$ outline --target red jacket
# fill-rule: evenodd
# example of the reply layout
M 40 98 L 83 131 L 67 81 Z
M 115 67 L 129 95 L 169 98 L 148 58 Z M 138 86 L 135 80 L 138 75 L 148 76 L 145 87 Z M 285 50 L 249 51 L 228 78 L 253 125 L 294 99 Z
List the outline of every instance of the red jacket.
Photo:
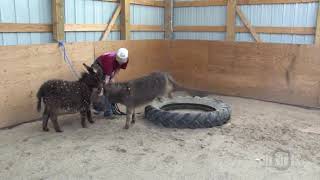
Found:
M 121 65 L 116 61 L 116 52 L 107 52 L 98 57 L 98 61 L 99 61 L 102 67 L 104 74 L 110 76 L 112 79 L 113 73 L 117 70 L 122 69 L 126 69 L 127 65 L 129 61 L 129 58 L 127 62 Z

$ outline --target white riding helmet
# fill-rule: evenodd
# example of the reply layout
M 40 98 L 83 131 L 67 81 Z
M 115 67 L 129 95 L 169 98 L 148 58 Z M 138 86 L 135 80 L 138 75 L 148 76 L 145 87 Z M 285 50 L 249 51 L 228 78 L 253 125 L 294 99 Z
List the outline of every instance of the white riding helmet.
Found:
M 119 50 L 118 48 L 116 59 L 117 60 L 119 64 L 123 64 L 127 62 L 128 60 L 128 50 L 125 48 L 120 48 Z

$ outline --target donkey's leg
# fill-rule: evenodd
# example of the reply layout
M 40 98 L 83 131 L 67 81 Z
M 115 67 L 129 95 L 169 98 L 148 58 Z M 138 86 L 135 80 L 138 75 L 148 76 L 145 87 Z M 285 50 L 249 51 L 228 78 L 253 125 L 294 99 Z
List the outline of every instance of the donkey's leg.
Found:
M 132 117 L 131 124 L 135 124 L 135 108 L 133 108 L 132 115 Z
M 158 97 L 156 98 L 159 102 L 163 102 L 163 97 Z
M 47 131 L 45 132 L 49 131 L 49 128 L 46 126 L 48 126 L 49 114 L 49 113 L 46 106 L 45 107 L 43 114 L 42 121 L 42 125 L 43 131 Z
M 57 120 L 57 114 L 53 112 L 50 112 L 50 118 L 53 124 L 54 128 L 56 132 L 63 132 L 60 127 Z
M 132 110 L 134 110 L 130 107 L 127 107 L 126 110 L 126 123 L 124 127 L 124 129 L 129 129 L 129 126 L 130 120 L 132 116 Z
M 88 108 L 86 112 L 87 114 L 87 118 L 90 123 L 94 123 L 94 119 L 93 121 L 92 116 L 90 108 Z
M 87 128 L 86 118 L 87 112 L 88 111 L 80 111 L 81 119 L 81 124 L 83 128 Z
M 85 109 L 84 111 L 80 111 L 81 119 L 81 124 L 83 128 L 87 128 L 86 119 L 86 113 L 87 115 L 86 111 L 87 112 Z

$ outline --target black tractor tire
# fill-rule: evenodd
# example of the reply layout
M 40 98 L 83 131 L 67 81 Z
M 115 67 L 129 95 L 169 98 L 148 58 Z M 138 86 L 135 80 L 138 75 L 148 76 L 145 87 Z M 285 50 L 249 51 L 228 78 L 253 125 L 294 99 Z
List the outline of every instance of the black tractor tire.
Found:
M 220 100 L 215 99 L 207 97 L 202 98 L 198 97 L 194 97 L 186 96 L 185 97 L 179 96 L 171 99 L 169 98 L 165 98 L 160 101 L 155 100 L 149 105 L 145 107 L 145 118 L 156 124 L 161 125 L 167 128 L 187 128 L 191 129 L 200 128 L 211 128 L 216 126 L 220 126 L 226 123 L 230 120 L 231 116 L 231 107 L 227 104 Z M 177 110 L 180 109 L 192 109 L 201 110 L 203 111 L 191 112 L 184 112 L 170 111 L 173 110 Z

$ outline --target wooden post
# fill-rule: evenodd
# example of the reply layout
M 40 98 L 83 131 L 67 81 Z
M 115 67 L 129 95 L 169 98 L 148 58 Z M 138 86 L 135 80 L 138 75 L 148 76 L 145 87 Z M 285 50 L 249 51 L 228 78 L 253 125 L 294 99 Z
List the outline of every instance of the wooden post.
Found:
M 173 37 L 173 23 L 172 25 L 173 19 L 173 0 L 165 0 L 164 5 L 165 5 L 164 9 L 165 17 L 164 22 L 165 36 L 164 36 L 166 40 L 172 39 Z
M 228 0 L 227 5 L 227 27 L 226 25 L 227 31 L 226 40 L 229 41 L 234 41 L 235 39 L 235 34 L 236 12 L 236 4 L 237 4 L 236 0 Z
M 130 0 L 120 0 L 121 11 L 120 28 L 120 39 L 123 40 L 130 40 Z
M 64 0 L 52 0 L 52 12 L 53 30 L 53 39 L 57 41 L 64 40 L 65 35 L 64 30 Z
M 106 29 L 101 38 L 102 41 L 106 40 L 108 36 L 111 31 L 112 27 L 113 27 L 116 20 L 119 15 L 121 10 L 121 6 L 119 4 L 118 6 L 114 12 L 113 16 L 112 16 L 110 21 L 107 26 Z
M 317 20 L 316 32 L 315 37 L 315 43 L 316 45 L 320 45 L 320 0 L 319 1 L 318 7 Z
M 239 6 L 237 6 L 236 9 L 236 11 L 243 23 L 247 28 L 251 34 L 254 38 L 256 42 L 261 42 L 261 40 L 259 36 L 256 32 L 254 28 L 253 28 L 248 20 L 242 12 Z

